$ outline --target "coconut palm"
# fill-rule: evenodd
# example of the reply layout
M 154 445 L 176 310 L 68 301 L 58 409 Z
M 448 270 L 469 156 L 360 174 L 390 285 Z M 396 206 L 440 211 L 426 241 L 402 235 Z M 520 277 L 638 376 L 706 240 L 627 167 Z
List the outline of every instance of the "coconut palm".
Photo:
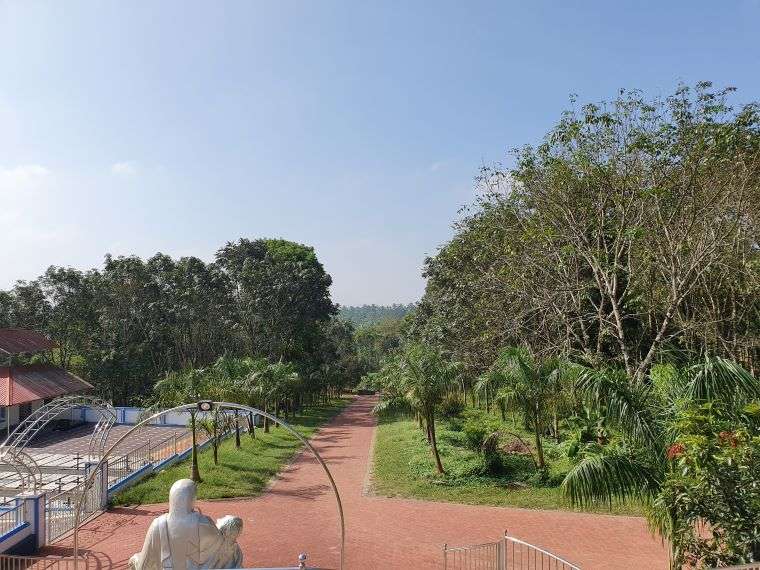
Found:
M 267 368 L 268 364 L 267 360 L 263 358 L 257 359 L 247 358 L 243 360 L 245 365 L 244 369 L 239 370 L 239 374 L 233 379 L 228 387 L 229 396 L 232 401 L 250 406 L 256 408 L 261 406 L 257 383 L 258 373 Z M 247 419 L 249 434 L 252 439 L 255 439 L 255 419 L 253 413 L 249 413 Z
M 215 399 L 256 406 L 253 386 L 247 381 L 252 372 L 260 367 L 263 360 L 256 360 L 249 358 L 236 358 L 224 355 L 214 363 L 210 370 L 211 377 L 210 382 L 214 385 Z M 241 446 L 239 411 L 234 409 L 232 424 L 235 430 L 235 445 L 238 450 Z M 249 429 L 252 435 L 254 429 L 253 422 L 249 420 Z

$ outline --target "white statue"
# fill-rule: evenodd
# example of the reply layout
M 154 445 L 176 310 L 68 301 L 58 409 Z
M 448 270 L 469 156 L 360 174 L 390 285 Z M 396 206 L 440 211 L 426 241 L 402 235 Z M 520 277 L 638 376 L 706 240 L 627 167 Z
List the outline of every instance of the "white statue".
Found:
M 242 553 L 236 541 L 242 528 L 242 521 L 239 517 L 225 516 L 215 524 L 212 519 L 194 510 L 196 494 L 196 484 L 188 479 L 180 479 L 172 485 L 169 498 L 169 512 L 154 519 L 148 530 L 142 550 L 130 558 L 129 564 L 130 570 L 196 570 L 238 568 L 242 567 Z
M 209 568 L 224 569 L 241 568 L 243 556 L 240 547 L 236 541 L 242 529 L 243 523 L 241 518 L 235 516 L 228 515 L 216 520 L 216 526 L 222 534 L 223 538 L 223 542 L 217 552 L 215 562 L 209 565 Z

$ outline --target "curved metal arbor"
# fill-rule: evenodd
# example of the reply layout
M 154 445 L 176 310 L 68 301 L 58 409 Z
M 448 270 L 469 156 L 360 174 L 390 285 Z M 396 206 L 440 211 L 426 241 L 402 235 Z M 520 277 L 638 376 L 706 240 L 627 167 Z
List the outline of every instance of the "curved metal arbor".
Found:
M 340 495 L 333 477 L 324 460 L 311 444 L 291 426 L 279 418 L 269 413 L 247 405 L 225 402 L 210 402 L 212 409 L 231 410 L 238 410 L 262 416 L 277 423 L 298 439 L 312 454 L 323 469 L 328 479 L 334 495 L 339 516 L 340 530 L 340 545 L 339 566 L 340 570 L 344 570 L 345 536 L 345 519 Z M 93 468 L 83 484 L 81 494 L 76 506 L 73 537 L 74 547 L 73 557 L 76 570 L 78 566 L 79 556 L 79 548 L 78 535 L 82 512 L 88 493 L 101 469 L 118 445 L 136 430 L 167 413 L 176 412 L 199 412 L 199 403 L 181 405 L 155 413 L 139 422 L 123 435 L 116 440 L 101 457 L 97 465 Z
M 18 476 L 20 484 L 19 492 L 23 493 L 29 491 L 36 493 L 42 485 L 42 474 L 39 466 L 32 456 L 21 450 L 12 450 L 5 448 L 0 448 L 0 462 L 4 462 L 10 465 L 16 472 Z
M 86 406 L 91 408 L 99 414 L 100 418 L 90 438 L 88 452 L 91 457 L 103 452 L 109 431 L 116 422 L 116 412 L 111 404 L 101 399 L 89 396 L 73 395 L 57 398 L 39 408 L 22 421 L 8 436 L 0 446 L 3 450 L 3 458 L 7 455 L 12 457 L 24 449 L 33 438 L 48 424 L 63 413 L 76 408 Z

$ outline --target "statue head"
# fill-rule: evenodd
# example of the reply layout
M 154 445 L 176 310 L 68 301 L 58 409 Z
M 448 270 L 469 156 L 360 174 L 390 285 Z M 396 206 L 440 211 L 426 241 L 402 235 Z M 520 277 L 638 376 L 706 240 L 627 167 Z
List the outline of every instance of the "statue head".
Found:
M 193 511 L 197 490 L 196 483 L 189 479 L 180 479 L 175 482 L 170 489 L 169 498 L 169 515 L 175 514 L 178 515 L 188 514 Z
M 216 520 L 216 526 L 225 537 L 230 540 L 235 541 L 242 530 L 243 522 L 240 517 L 229 515 L 228 515 Z

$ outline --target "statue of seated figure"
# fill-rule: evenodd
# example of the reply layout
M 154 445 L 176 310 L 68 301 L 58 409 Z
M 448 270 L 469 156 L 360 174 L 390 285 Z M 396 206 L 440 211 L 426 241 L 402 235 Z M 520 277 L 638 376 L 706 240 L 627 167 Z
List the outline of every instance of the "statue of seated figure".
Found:
M 190 479 L 180 479 L 172 485 L 169 498 L 169 512 L 154 519 L 148 530 L 142 550 L 130 558 L 129 564 L 130 570 L 199 570 L 233 568 L 240 568 L 242 564 L 242 553 L 236 541 L 242 528 L 242 521 L 239 517 L 227 516 L 220 519 L 216 525 L 212 519 L 195 510 L 196 484 Z

